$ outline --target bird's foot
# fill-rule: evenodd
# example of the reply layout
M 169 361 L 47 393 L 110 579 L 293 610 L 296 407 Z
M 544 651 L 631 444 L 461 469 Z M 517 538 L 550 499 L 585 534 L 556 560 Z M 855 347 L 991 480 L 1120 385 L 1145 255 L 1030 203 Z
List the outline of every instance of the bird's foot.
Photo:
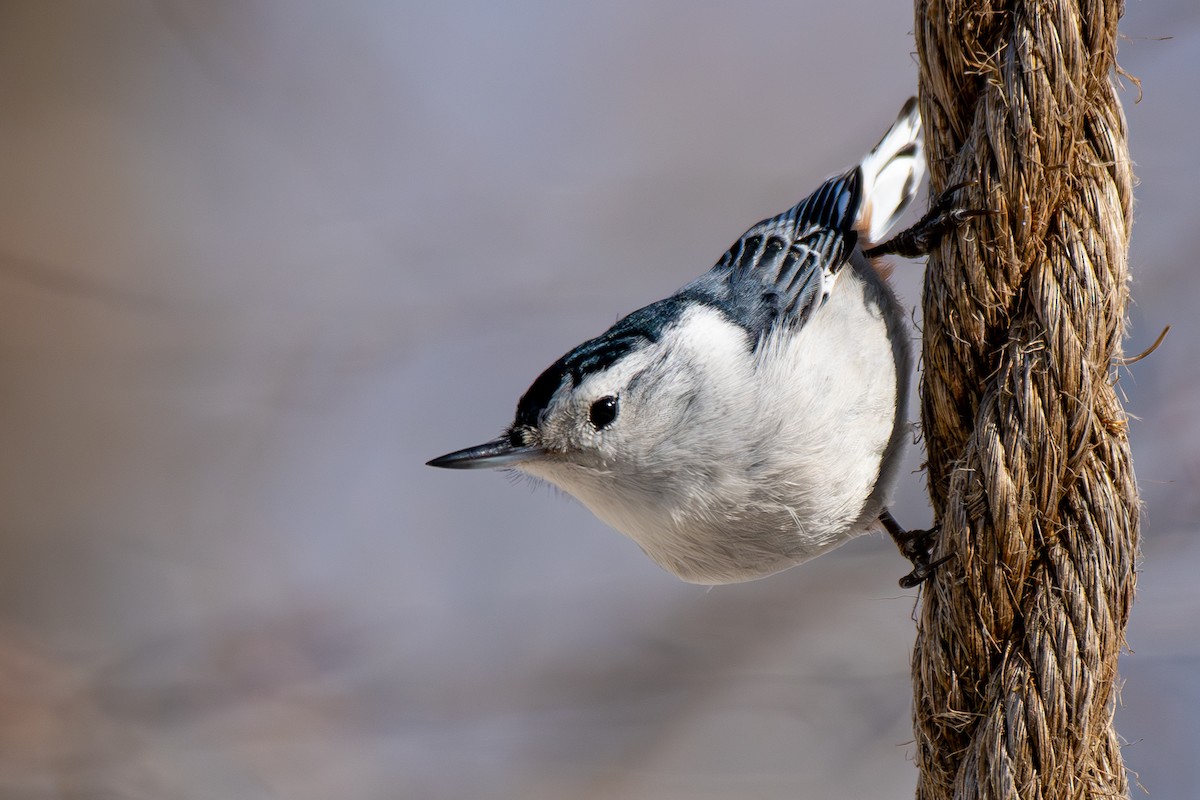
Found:
M 931 560 L 940 524 L 928 529 L 905 530 L 886 509 L 880 515 L 880 521 L 896 543 L 900 551 L 910 562 L 914 568 L 911 572 L 900 579 L 899 584 L 902 588 L 913 588 L 928 580 L 937 568 L 951 559 L 951 554 L 935 561 Z
M 923 217 L 916 223 L 885 242 L 864 251 L 869 258 L 892 254 L 908 258 L 913 258 L 928 254 L 944 235 L 970 218 L 996 213 L 990 209 L 969 209 L 957 204 L 957 196 L 962 189 L 977 185 L 978 181 L 966 181 L 948 187 L 937 198 Z

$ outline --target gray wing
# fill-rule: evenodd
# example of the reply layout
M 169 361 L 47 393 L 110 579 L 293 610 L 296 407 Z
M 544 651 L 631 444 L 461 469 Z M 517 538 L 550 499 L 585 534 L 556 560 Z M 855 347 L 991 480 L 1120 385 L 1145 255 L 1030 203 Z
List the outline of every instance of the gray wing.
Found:
M 829 179 L 811 195 L 782 214 L 758 223 L 743 234 L 709 272 L 681 289 L 679 296 L 715 306 L 749 333 L 756 346 L 775 326 L 801 327 L 825 301 L 842 266 L 847 262 L 859 239 L 854 227 L 862 199 L 862 177 L 857 167 L 840 176 Z

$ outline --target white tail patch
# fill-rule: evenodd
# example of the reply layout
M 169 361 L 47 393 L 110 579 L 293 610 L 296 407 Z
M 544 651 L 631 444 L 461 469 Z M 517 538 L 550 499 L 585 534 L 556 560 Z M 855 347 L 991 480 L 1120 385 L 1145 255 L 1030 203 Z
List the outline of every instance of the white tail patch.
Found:
M 894 225 L 916 193 L 925 173 L 924 145 L 921 133 L 922 125 L 915 96 L 906 103 L 896 121 L 860 164 L 863 180 L 863 201 L 854 225 L 865 241 L 864 246 L 877 245 Z

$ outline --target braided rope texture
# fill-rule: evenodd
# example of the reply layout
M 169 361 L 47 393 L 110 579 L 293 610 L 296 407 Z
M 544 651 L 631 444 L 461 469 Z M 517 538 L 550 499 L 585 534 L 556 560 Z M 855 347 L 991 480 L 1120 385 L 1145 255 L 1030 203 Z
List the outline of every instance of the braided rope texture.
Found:
M 1113 724 L 1118 657 L 1134 592 L 1139 503 L 1127 438 L 1126 416 L 1114 389 L 1113 359 L 1120 354 L 1128 295 L 1126 254 L 1132 214 L 1132 177 L 1122 110 L 1114 87 L 1117 24 L 1124 7 L 1118 0 L 916 0 L 916 39 L 932 186 L 937 190 L 966 180 L 978 183 L 963 192 L 969 206 L 997 212 L 971 220 L 931 253 L 924 291 L 922 416 L 931 500 L 941 527 L 936 557 L 954 555 L 925 587 L 913 662 L 919 800 L 1094 798 L 1128 797 L 1128 784 Z

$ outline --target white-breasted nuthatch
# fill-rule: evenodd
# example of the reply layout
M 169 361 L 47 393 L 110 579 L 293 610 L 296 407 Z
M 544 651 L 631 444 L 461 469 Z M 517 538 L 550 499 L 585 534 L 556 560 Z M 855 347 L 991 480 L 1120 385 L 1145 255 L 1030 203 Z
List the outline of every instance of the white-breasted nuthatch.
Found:
M 929 231 L 948 224 L 945 203 L 900 237 L 901 246 L 863 247 L 878 244 L 915 195 L 925 170 L 919 113 L 913 98 L 878 144 L 856 167 L 829 179 L 796 206 L 749 229 L 708 272 L 666 298 L 629 314 L 601 335 L 574 348 L 542 373 L 519 401 L 514 421 L 501 438 L 431 460 L 430 466 L 453 468 L 509 467 L 550 482 L 579 499 L 603 521 L 634 539 L 653 560 L 685 581 L 712 584 L 750 580 L 799 564 L 870 530 L 887 529 L 916 568 L 900 582 L 909 587 L 929 576 L 928 531 L 904 532 L 886 509 L 909 431 L 910 329 L 893 294 L 871 259 L 883 252 L 920 250 Z

